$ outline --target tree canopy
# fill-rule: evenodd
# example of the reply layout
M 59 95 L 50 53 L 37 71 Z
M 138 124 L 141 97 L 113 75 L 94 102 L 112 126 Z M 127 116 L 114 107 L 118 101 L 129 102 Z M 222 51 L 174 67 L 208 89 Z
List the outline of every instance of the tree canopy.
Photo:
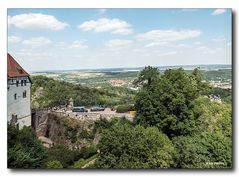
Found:
M 99 143 L 99 150 L 100 152 L 99 157 L 96 163 L 96 168 L 168 168 L 173 165 L 173 160 L 174 148 L 171 142 L 166 135 L 162 134 L 157 128 L 153 127 L 145 128 L 138 125 L 135 127 L 126 123 L 122 124 L 116 124 L 109 129 L 103 131 L 102 137 Z
M 198 74 L 189 74 L 185 72 L 182 68 L 173 70 L 170 69 L 165 71 L 163 75 L 155 82 L 148 87 L 144 87 L 140 90 L 136 96 L 136 100 L 135 107 L 137 111 L 137 123 L 146 126 L 155 126 L 159 128 L 162 132 L 166 133 L 169 137 L 176 136 L 191 134 L 195 130 L 196 122 L 193 110 L 194 104 L 194 100 L 199 97 L 200 89 L 201 77 L 198 76 Z
M 231 168 L 232 162 L 232 153 L 231 155 L 232 150 L 231 139 L 222 134 L 222 132 L 217 131 L 213 132 L 205 132 L 192 136 L 186 136 L 176 137 L 172 140 L 177 151 L 175 158 L 175 163 L 176 167 L 181 168 Z
M 16 127 L 9 125 L 8 126 L 8 167 L 11 168 L 42 168 L 44 163 L 44 159 L 45 159 L 47 154 L 46 153 L 45 149 L 40 141 L 39 141 L 34 132 L 30 127 L 24 127 L 20 130 Z

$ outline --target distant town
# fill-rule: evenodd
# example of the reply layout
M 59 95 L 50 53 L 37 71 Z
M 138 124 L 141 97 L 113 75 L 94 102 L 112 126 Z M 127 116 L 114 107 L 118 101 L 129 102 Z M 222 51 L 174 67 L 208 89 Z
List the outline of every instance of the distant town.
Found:
M 87 86 L 101 88 L 106 86 L 110 86 L 123 87 L 128 88 L 132 90 L 138 90 L 132 83 L 137 77 L 139 73 L 144 67 L 138 67 L 136 68 L 119 68 L 97 69 L 73 70 L 51 71 L 45 71 L 31 72 L 31 76 L 35 76 L 40 75 L 55 79 L 60 81 L 64 81 L 77 84 L 82 84 Z M 211 86 L 227 89 L 231 89 L 231 73 L 232 75 L 231 65 L 184 65 L 180 66 L 159 66 L 158 69 L 162 73 L 167 69 L 175 69 L 181 67 L 188 72 L 192 72 L 194 68 L 198 68 L 202 71 L 204 80 L 210 82 Z

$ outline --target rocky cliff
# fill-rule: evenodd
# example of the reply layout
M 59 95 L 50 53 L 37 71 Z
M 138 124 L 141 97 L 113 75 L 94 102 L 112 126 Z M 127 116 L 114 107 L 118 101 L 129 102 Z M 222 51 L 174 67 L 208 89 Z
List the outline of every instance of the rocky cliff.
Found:
M 43 137 L 47 138 L 53 142 L 53 144 L 63 144 L 73 149 L 74 148 L 80 149 L 82 147 L 87 146 L 90 144 L 97 144 L 99 140 L 100 137 L 98 133 L 93 131 L 94 120 L 88 119 L 73 119 L 65 115 L 61 114 L 57 114 L 48 110 L 39 109 L 33 111 L 33 127 L 34 127 L 38 137 Z

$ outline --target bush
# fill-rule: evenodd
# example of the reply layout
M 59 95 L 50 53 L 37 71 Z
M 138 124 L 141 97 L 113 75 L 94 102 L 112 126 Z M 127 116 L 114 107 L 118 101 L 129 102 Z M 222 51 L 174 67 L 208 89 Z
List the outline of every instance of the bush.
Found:
M 85 160 L 83 159 L 79 159 L 78 161 L 74 163 L 73 168 L 82 168 L 85 163 Z
M 55 160 L 53 161 L 49 161 L 47 164 L 47 168 L 56 169 L 64 168 L 63 167 L 63 166 L 60 161 Z
M 95 167 L 100 168 L 163 168 L 167 168 L 172 166 L 173 162 L 174 147 L 173 147 L 172 143 L 165 134 L 161 133 L 157 128 L 150 127 L 146 129 L 139 125 L 135 127 L 125 123 L 125 124 L 118 123 L 111 128 L 103 131 L 102 137 L 99 143 L 99 149 L 100 153 L 98 158 L 95 164 Z
M 83 147 L 80 152 L 80 156 L 85 159 L 86 159 L 96 154 L 97 154 L 97 148 L 93 145 L 88 147 Z
M 125 113 L 129 111 L 133 111 L 134 110 L 134 106 L 130 105 L 119 105 L 116 110 L 117 113 Z
M 81 139 L 85 139 L 92 140 L 94 139 L 94 135 L 93 132 L 85 130 L 84 130 L 79 134 L 79 138 Z
M 65 168 L 71 165 L 74 161 L 79 159 L 81 156 L 80 151 L 78 150 L 71 150 L 66 147 L 67 146 L 61 145 L 56 145 L 49 149 L 48 150 L 48 156 L 47 161 L 54 161 L 56 160 L 61 162 L 64 168 Z

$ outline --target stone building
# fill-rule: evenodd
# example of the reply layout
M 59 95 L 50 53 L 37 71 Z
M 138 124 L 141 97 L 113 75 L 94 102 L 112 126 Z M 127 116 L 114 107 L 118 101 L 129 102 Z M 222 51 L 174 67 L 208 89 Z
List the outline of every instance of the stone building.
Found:
M 19 126 L 19 128 L 21 128 L 25 125 L 26 126 L 31 126 L 31 118 L 30 97 L 30 93 L 31 83 L 30 76 L 17 62 L 10 54 L 7 54 L 7 121 L 11 124 Z

